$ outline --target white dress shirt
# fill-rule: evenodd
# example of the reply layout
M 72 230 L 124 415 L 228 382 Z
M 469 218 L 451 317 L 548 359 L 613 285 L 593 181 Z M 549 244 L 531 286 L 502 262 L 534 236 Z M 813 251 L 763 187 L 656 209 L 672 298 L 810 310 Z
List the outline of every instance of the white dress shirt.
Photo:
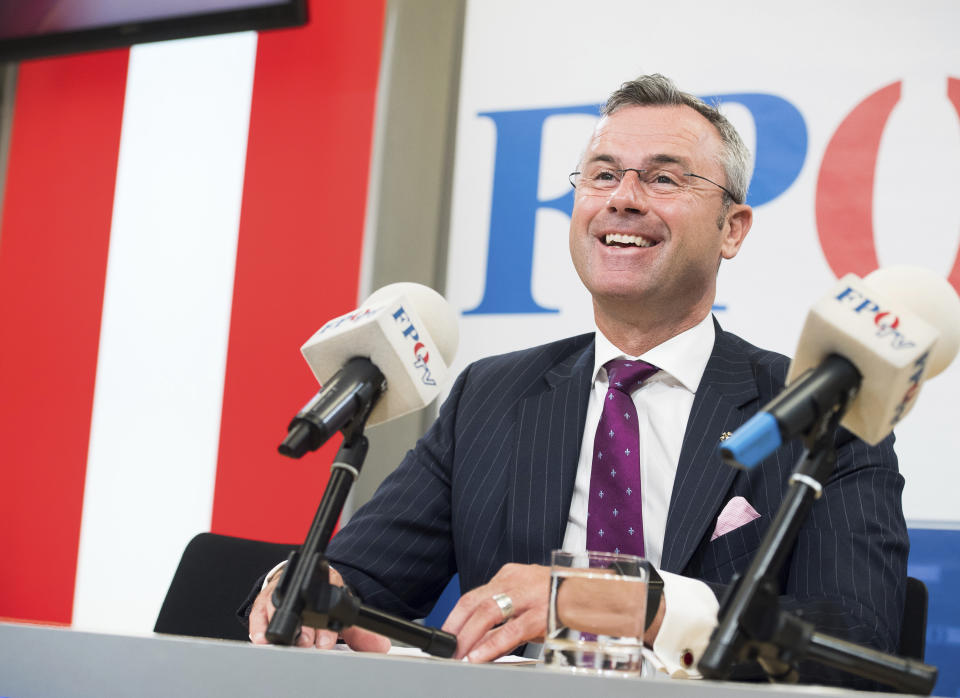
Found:
M 605 363 L 616 358 L 640 359 L 661 368 L 632 394 L 638 417 L 640 457 L 641 500 L 645 557 L 659 569 L 663 550 L 667 515 L 684 435 L 695 394 L 714 346 L 715 332 L 712 315 L 708 314 L 699 324 L 657 346 L 640 356 L 626 356 L 597 329 L 592 390 L 589 396 L 576 478 L 563 545 L 565 551 L 582 551 L 586 549 L 586 525 L 594 440 L 608 386 Z M 683 656 L 689 652 L 696 663 L 709 641 L 709 636 L 717 622 L 718 603 L 711 589 L 704 583 L 677 575 L 663 572 L 666 613 L 653 650 L 663 665 L 656 667 L 675 677 L 695 677 L 698 673 L 684 665 Z

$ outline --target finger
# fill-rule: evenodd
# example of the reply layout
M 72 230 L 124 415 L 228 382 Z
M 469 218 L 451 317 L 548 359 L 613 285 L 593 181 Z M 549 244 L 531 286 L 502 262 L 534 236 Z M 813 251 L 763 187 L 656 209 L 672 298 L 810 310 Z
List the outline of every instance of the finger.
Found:
M 486 599 L 492 599 L 493 592 L 488 591 L 490 585 L 485 585 L 475 589 L 460 597 L 453 609 L 444 622 L 441 628 L 444 631 L 459 635 L 460 630 L 475 611 L 476 607 Z
M 337 570 L 332 567 L 328 568 L 329 575 L 329 579 L 330 583 L 336 586 L 344 586 L 344 582 L 341 574 Z
M 298 647 L 302 647 L 306 648 L 314 646 L 316 630 L 307 626 L 301 626 L 296 637 L 295 638 L 294 645 Z
M 522 644 L 529 643 L 537 643 L 542 644 L 545 640 L 543 633 L 527 638 L 524 642 L 519 643 L 510 650 L 510 653 Z M 486 633 L 476 645 L 476 647 L 480 647 L 494 634 L 500 630 L 500 626 L 497 626 Z
M 459 631 L 470 616 L 474 613 L 476 608 L 485 600 L 492 597 L 494 592 L 489 590 L 490 586 L 489 584 L 477 588 L 461 596 L 444 622 L 442 629 L 455 634 Z
M 267 644 L 265 633 L 267 627 L 275 609 L 270 598 L 270 594 L 268 590 L 264 590 L 259 594 L 253 603 L 248 621 L 249 625 L 249 633 L 252 644 Z
M 390 639 L 384 636 L 362 628 L 352 627 L 343 631 L 342 635 L 348 646 L 357 651 L 369 652 L 386 653 L 390 650 L 391 644 Z
M 525 642 L 538 636 L 537 628 L 539 624 L 531 618 L 534 614 L 528 612 L 517 617 L 485 634 L 467 654 L 468 661 L 472 663 L 479 663 L 488 662 L 507 654 Z
M 333 649 L 338 641 L 338 634 L 334 631 L 323 629 L 316 629 L 315 634 L 314 641 L 311 645 L 319 649 Z
M 472 664 L 478 664 L 482 662 L 488 662 L 509 653 L 537 634 L 531 632 L 532 628 L 529 622 L 524 620 L 530 614 L 526 613 L 504 624 L 488 633 L 481 638 L 467 654 L 467 660 Z
M 492 629 L 504 621 L 503 615 L 495 599 L 490 596 L 475 606 L 472 613 L 465 621 L 460 629 L 456 634 L 458 639 L 456 658 L 462 658 L 472 651 L 478 642 Z
M 495 627 L 486 633 L 485 633 L 483 637 L 474 645 L 478 647 L 488 640 L 489 638 L 499 630 L 499 627 Z

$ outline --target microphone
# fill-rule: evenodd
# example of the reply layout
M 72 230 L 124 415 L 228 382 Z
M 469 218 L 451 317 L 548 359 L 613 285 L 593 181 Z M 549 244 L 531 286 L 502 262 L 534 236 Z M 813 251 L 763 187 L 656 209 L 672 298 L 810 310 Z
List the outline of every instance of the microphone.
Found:
M 433 289 L 416 283 L 402 282 L 386 286 L 376 291 L 357 309 L 327 322 L 301 347 L 301 352 L 323 388 L 291 420 L 287 436 L 277 450 L 282 454 L 296 459 L 317 449 L 338 431 L 350 425 L 354 419 L 366 417 L 366 424 L 373 426 L 424 407 L 437 397 L 448 374 L 458 343 L 457 317 L 448 302 Z
M 960 298 L 946 279 L 925 268 L 897 266 L 876 270 L 862 280 L 849 273 L 809 310 L 783 392 L 734 432 L 720 447 L 721 458 L 729 465 L 749 469 L 757 465 L 784 442 L 806 433 L 826 415 L 847 405 L 840 424 L 873 446 L 883 439 L 913 407 L 923 382 L 945 370 L 960 349 Z

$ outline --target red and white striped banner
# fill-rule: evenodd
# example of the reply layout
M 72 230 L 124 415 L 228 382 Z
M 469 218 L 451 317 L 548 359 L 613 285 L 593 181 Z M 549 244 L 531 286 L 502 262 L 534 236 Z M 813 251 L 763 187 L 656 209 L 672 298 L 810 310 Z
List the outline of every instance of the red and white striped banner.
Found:
M 302 28 L 191 39 L 25 63 L 19 69 L 0 244 L 0 616 L 115 631 L 150 631 L 184 545 L 201 530 L 287 542 L 302 539 L 321 494 L 333 448 L 298 463 L 275 453 L 289 418 L 315 391 L 315 382 L 297 347 L 325 320 L 357 305 L 367 181 L 384 15 L 383 0 L 358 3 L 311 3 L 311 23 Z M 343 167 L 360 186 L 338 187 L 330 174 Z

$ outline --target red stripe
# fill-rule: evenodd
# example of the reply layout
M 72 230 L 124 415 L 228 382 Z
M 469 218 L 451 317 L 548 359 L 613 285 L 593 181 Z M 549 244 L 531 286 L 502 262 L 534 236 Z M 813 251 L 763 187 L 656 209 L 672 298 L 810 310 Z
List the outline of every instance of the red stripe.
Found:
M 960 118 L 960 79 L 949 77 L 947 80 L 947 95 L 957 113 L 958 118 Z M 953 265 L 948 277 L 948 279 L 958 293 L 960 293 L 960 251 L 959 249 Z
M 272 540 L 302 541 L 321 496 L 334 452 L 332 444 L 298 462 L 279 456 L 276 451 L 291 416 L 316 392 L 317 384 L 297 349 L 324 321 L 356 306 L 375 100 L 384 18 L 384 0 L 345 3 L 313 1 L 310 5 L 310 24 L 303 28 L 265 32 L 259 37 L 243 198 L 212 525 L 213 532 Z
M 71 619 L 88 443 L 128 55 L 125 50 L 22 63 L 19 71 L 0 242 L 0 491 L 3 497 L 0 520 L 0 616 L 65 623 Z
M 875 244 L 872 211 L 875 171 L 881 137 L 890 114 L 900 99 L 901 83 L 896 82 L 876 91 L 858 104 L 844 119 L 829 142 L 824 155 L 817 184 L 815 206 L 817 230 L 823 252 L 830 267 L 838 278 L 848 273 L 854 273 L 862 277 L 879 267 Z

